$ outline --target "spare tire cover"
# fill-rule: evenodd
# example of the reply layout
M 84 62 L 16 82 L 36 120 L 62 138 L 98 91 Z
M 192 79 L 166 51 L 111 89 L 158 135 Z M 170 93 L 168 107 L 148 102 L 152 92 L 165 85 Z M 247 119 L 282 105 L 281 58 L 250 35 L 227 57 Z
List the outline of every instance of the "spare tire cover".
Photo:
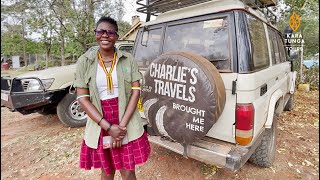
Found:
M 145 73 L 142 88 L 142 101 L 145 111 L 145 115 L 149 122 L 149 124 L 156 133 L 166 136 L 180 143 L 189 144 L 205 136 L 210 129 L 218 119 L 222 112 L 226 101 L 225 90 L 224 84 L 218 71 L 215 66 L 202 56 L 188 52 L 170 52 L 162 55 L 155 59 L 148 67 Z

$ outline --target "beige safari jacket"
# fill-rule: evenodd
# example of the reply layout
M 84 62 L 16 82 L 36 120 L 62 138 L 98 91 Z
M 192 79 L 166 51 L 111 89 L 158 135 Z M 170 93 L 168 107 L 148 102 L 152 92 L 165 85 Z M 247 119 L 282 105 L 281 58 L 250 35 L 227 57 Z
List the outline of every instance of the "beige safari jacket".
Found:
M 90 99 L 93 104 L 98 110 L 102 115 L 102 109 L 99 95 L 96 83 L 96 76 L 98 63 L 97 52 L 100 49 L 96 46 L 91 48 L 84 54 L 78 59 L 74 83 L 73 82 L 73 87 L 88 88 L 90 95 Z M 138 71 L 138 67 L 131 54 L 116 49 L 116 59 L 118 64 L 116 66 L 118 82 L 119 90 L 119 95 L 118 99 L 119 105 L 119 119 L 121 119 L 125 111 L 126 107 L 131 95 L 131 84 L 132 82 L 140 80 L 142 77 L 141 73 Z M 84 134 L 84 139 L 87 146 L 91 148 L 97 149 L 99 137 L 101 130 L 100 126 L 89 117 L 88 118 Z M 127 130 L 128 140 L 131 141 L 141 137 L 144 132 L 144 130 L 141 118 L 137 108 L 136 109 L 127 126 Z

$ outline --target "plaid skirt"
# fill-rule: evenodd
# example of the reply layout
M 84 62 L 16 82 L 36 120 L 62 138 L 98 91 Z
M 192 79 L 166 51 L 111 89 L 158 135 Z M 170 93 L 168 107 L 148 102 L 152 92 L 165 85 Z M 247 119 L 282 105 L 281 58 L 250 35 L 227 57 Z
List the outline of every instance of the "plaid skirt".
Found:
M 128 144 L 123 145 L 119 148 L 109 149 L 103 149 L 102 141 L 102 137 L 109 134 L 102 129 L 100 135 L 98 143 L 98 148 L 96 149 L 91 148 L 86 145 L 83 139 L 81 148 L 80 157 L 80 168 L 88 170 L 92 168 L 103 168 L 108 176 L 111 172 L 111 170 L 118 170 L 123 169 L 130 170 L 134 170 L 136 165 L 142 164 L 146 162 L 149 156 L 150 152 L 150 145 L 147 136 L 146 132 L 139 138 L 135 140 L 128 142 Z M 114 124 L 119 124 L 118 107 L 118 98 L 109 99 L 101 101 L 103 112 L 104 117 L 109 123 Z

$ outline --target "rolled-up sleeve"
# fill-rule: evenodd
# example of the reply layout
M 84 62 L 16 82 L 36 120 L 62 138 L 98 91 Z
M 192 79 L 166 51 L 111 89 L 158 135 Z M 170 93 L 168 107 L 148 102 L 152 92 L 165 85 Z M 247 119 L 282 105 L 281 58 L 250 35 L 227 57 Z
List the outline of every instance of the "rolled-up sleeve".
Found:
M 73 83 L 73 87 L 78 88 L 76 87 L 81 88 L 88 88 L 88 86 L 86 82 L 85 81 L 86 63 L 85 65 L 86 61 L 86 59 L 83 54 L 78 60 L 77 63 L 76 67 L 75 78 Z
M 137 81 L 141 79 L 142 79 L 142 75 L 141 72 L 139 72 L 138 66 L 136 60 L 134 60 L 134 59 L 131 55 L 130 60 L 131 58 L 131 76 L 132 82 Z

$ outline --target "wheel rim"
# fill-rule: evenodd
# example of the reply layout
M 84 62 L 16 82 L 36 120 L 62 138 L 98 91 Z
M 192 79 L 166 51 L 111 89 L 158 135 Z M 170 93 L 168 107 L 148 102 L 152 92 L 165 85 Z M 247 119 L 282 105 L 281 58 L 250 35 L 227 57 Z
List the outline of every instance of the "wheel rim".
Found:
M 85 112 L 81 107 L 79 102 L 76 100 L 75 100 L 70 104 L 69 109 L 69 113 L 72 118 L 76 120 L 81 121 L 87 118 L 87 114 Z

